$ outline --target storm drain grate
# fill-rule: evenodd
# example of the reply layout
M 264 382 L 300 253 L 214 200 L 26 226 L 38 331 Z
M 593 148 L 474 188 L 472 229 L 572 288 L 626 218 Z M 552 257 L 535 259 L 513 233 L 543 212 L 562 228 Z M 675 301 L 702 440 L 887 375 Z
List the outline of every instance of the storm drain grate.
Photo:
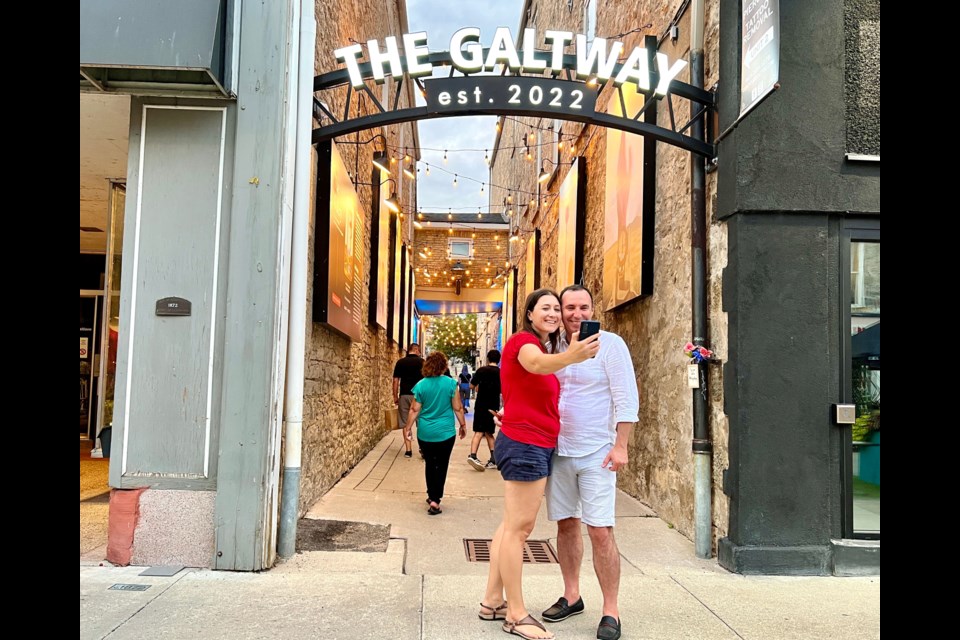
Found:
M 547 540 L 528 540 L 524 546 L 524 563 L 533 564 L 558 564 L 558 558 L 556 552 Z M 490 546 L 492 539 L 464 539 L 466 557 L 468 562 L 490 562 Z

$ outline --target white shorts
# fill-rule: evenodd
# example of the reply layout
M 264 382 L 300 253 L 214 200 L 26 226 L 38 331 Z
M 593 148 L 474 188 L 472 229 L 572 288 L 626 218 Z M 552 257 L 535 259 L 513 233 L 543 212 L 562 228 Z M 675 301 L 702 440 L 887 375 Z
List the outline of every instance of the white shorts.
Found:
M 615 522 L 616 473 L 600 466 L 613 445 L 607 444 L 596 452 L 582 457 L 567 457 L 554 454 L 552 465 L 552 472 L 548 479 L 546 487 L 546 498 L 549 521 L 557 521 L 569 518 L 579 518 L 587 525 L 597 527 L 613 527 Z

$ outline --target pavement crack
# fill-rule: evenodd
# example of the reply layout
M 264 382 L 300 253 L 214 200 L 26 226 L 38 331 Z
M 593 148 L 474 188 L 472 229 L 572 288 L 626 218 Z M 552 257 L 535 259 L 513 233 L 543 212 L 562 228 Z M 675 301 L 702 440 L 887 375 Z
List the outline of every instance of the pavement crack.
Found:
M 425 634 L 424 636 L 425 626 L 424 596 L 425 586 L 425 576 L 421 574 L 420 579 L 420 636 L 421 640 L 425 640 Z
M 745 640 L 743 636 L 702 600 L 698 597 L 683 584 L 673 576 L 671 574 L 670 579 L 672 580 L 692 597 L 699 602 L 702 606 L 719 620 L 726 627 L 739 638 Z
M 155 596 L 151 598 L 125 618 L 102 637 L 103 639 L 107 638 L 146 608 L 151 604 L 159 599 L 168 590 L 177 583 L 193 571 L 187 571 L 165 586 L 161 591 L 157 592 Z M 151 585 L 155 586 L 159 585 Z

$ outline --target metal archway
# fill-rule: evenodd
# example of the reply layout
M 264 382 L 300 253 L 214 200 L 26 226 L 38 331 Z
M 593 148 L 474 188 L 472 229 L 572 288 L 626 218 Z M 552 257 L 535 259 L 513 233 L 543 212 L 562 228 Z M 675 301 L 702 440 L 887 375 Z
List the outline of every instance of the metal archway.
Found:
M 664 95 L 657 95 L 653 89 L 639 91 L 645 96 L 644 106 L 628 117 L 597 112 L 593 106 L 604 84 L 594 87 L 574 78 L 576 56 L 564 53 L 563 62 L 566 78 L 513 75 L 455 75 L 450 52 L 429 53 L 428 61 L 432 67 L 450 67 L 448 78 L 418 79 L 410 80 L 405 73 L 394 80 L 397 85 L 392 105 L 383 106 L 366 83 L 357 88 L 352 87 L 347 70 L 339 70 L 315 76 L 313 93 L 345 87 L 347 92 L 343 114 L 339 118 L 314 94 L 314 115 L 325 124 L 312 131 L 312 144 L 363 130 L 419 120 L 470 115 L 512 115 L 556 118 L 616 129 L 654 139 L 707 158 L 716 157 L 716 146 L 686 134 L 697 119 L 716 110 L 715 94 L 673 79 Z M 403 81 L 415 82 L 429 103 L 425 106 L 398 108 Z M 374 114 L 350 117 L 353 93 L 366 93 L 376 110 Z M 654 120 L 657 103 L 666 101 L 670 117 L 670 127 L 662 127 L 640 119 Z M 676 122 L 674 99 L 688 100 L 690 118 L 684 123 Z M 647 40 L 648 67 L 655 69 L 656 38 Z M 358 65 L 363 81 L 374 79 L 370 62 Z M 626 113 L 623 85 L 615 88 L 620 97 L 622 111 Z M 550 52 L 537 50 L 533 58 L 546 61 Z M 651 87 L 657 87 L 658 78 L 651 72 Z M 551 95 L 561 103 L 542 102 Z M 444 104 L 439 101 L 446 92 L 450 103 Z M 612 76 L 618 74 L 623 64 L 616 64 Z M 461 92 L 466 95 L 465 101 L 454 100 Z M 579 111 L 573 106 L 580 93 Z

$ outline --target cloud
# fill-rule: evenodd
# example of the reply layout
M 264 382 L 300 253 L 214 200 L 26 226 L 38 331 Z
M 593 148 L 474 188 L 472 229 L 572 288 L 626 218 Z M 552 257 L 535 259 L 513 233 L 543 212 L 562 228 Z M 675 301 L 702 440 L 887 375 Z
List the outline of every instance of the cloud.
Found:
M 481 194 L 481 183 L 486 183 L 489 178 L 489 168 L 484 161 L 485 150 L 491 150 L 496 136 L 495 126 L 496 118 L 492 116 L 470 116 L 419 121 L 418 127 L 423 160 L 420 164 L 418 200 L 423 211 L 446 211 L 449 207 L 453 212 L 474 213 L 479 206 L 486 213 L 489 202 L 490 188 L 487 184 Z M 498 0 L 456 0 L 456 10 L 451 10 L 451 0 L 408 0 L 407 6 L 410 31 L 426 31 L 428 36 L 427 44 L 431 51 L 447 51 L 451 35 L 462 27 L 478 27 L 481 31 L 481 42 L 488 46 L 497 27 L 504 26 L 515 32 L 519 24 L 522 2 Z M 450 173 L 458 173 L 458 187 L 453 187 L 454 176 Z M 425 162 L 431 165 L 430 175 L 426 177 Z M 443 163 L 444 149 L 448 150 L 447 163 Z M 476 151 L 454 151 L 459 149 L 476 149 Z

